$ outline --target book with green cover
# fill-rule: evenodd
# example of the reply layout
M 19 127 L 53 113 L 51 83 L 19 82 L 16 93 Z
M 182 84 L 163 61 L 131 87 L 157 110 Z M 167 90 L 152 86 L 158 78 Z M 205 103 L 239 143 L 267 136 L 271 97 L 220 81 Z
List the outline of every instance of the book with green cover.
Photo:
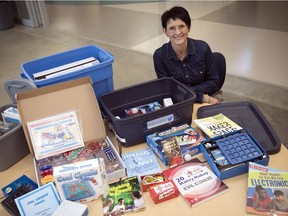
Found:
M 113 215 L 113 216 L 120 215 L 130 212 L 134 212 L 144 210 L 145 208 L 145 204 L 142 195 L 141 187 L 137 176 L 133 176 L 125 179 L 120 180 L 116 182 L 109 184 L 110 190 L 108 195 L 104 198 L 102 198 L 103 210 L 103 214 L 104 216 Z
M 219 136 L 242 129 L 238 124 L 234 122 L 226 116 L 221 113 L 218 114 L 213 116 L 193 120 L 198 127 L 210 138 L 215 138 L 213 137 Z

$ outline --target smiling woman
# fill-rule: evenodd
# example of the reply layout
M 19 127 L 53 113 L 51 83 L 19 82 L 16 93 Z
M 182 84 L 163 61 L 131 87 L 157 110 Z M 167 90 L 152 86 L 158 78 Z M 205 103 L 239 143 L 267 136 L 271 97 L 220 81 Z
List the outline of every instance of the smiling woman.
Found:
M 190 16 L 187 10 L 182 7 L 176 6 L 166 11 L 162 15 L 161 20 L 164 34 L 171 40 L 155 51 L 153 57 L 155 70 L 158 78 L 167 77 L 172 77 L 188 86 L 195 91 L 197 97 L 196 101 L 200 103 L 204 102 L 212 104 L 217 104 L 221 102 L 219 100 L 211 96 L 219 91 L 221 87 L 217 70 L 211 50 L 209 46 L 205 41 L 192 39 L 188 37 L 188 33 L 190 32 L 191 22 Z

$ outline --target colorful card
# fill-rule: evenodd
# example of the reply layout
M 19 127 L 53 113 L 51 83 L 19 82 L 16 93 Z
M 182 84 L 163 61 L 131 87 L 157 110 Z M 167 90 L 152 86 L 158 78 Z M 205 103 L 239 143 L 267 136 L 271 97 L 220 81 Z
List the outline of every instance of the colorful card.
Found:
M 75 110 L 70 112 L 68 112 L 27 123 L 31 139 L 35 153 L 35 157 L 37 160 L 68 151 L 77 148 L 83 147 L 84 145 L 82 135 Z

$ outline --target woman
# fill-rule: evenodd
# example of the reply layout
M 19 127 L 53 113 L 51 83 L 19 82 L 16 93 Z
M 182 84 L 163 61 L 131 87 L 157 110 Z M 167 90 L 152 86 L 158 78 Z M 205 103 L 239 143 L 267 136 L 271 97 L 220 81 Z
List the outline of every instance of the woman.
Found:
M 260 185 L 257 185 L 255 188 L 255 193 L 252 198 L 253 202 L 253 206 L 256 210 L 261 211 L 270 211 L 271 207 L 271 199 L 267 194 L 266 190 Z
M 188 33 L 190 32 L 191 20 L 188 11 L 182 7 L 176 6 L 168 10 L 163 13 L 161 18 L 163 30 L 166 36 L 171 40 L 156 50 L 153 55 L 154 67 L 158 78 L 167 77 L 171 77 L 185 84 L 193 89 L 197 96 L 196 102 L 200 103 L 204 102 L 212 104 L 216 104 L 220 103 L 219 100 L 211 96 L 220 90 L 220 83 L 218 74 L 210 47 L 206 42 L 199 40 L 195 40 L 188 37 Z

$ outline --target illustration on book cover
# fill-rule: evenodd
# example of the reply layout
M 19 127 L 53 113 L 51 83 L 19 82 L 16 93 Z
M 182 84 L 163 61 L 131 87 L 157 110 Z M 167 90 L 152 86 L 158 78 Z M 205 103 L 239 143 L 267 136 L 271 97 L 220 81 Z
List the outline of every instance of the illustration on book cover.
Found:
M 108 196 L 102 199 L 103 209 L 103 215 L 106 216 L 116 216 L 121 215 L 125 213 L 131 212 L 140 211 L 145 209 L 145 205 L 141 190 L 140 184 L 137 176 L 134 176 L 129 178 L 125 179 L 109 184 L 110 190 Z
M 162 172 L 162 170 L 152 149 L 151 148 L 147 148 L 145 149 L 131 152 L 123 153 L 122 156 L 123 161 L 126 166 L 127 171 L 127 175 L 128 177 L 137 176 L 135 175 L 140 176 L 148 174 L 152 174 Z
M 276 216 L 284 215 L 288 215 L 288 171 L 283 171 L 271 168 L 272 167 L 265 166 L 251 162 L 249 164 L 248 178 L 247 199 L 247 204 L 246 211 L 250 213 L 261 215 L 278 215 Z
M 179 190 L 180 193 L 191 207 L 215 196 L 219 195 L 228 190 L 228 186 L 220 179 L 203 163 L 196 157 L 189 162 L 173 167 L 163 171 L 163 173 L 168 179 L 173 180 Z

